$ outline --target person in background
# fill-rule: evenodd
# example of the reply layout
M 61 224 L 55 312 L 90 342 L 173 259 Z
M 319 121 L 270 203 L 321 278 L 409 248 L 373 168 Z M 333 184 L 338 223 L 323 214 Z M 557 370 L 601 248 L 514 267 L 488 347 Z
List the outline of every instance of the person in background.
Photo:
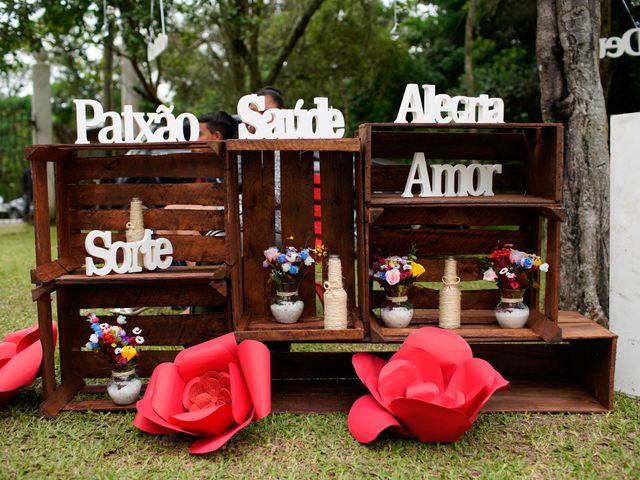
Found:
M 261 96 L 265 96 L 265 109 L 276 108 L 281 109 L 285 107 L 284 99 L 281 91 L 274 87 L 270 86 L 265 86 L 254 93 Z
M 207 113 L 198 118 L 199 126 L 199 134 L 198 141 L 216 141 L 237 138 L 237 124 L 232 116 L 223 111 L 216 111 Z

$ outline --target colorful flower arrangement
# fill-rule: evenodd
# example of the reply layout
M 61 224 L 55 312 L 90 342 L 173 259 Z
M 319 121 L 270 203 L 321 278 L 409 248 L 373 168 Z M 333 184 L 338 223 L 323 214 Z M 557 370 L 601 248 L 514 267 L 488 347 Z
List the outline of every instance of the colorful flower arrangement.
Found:
M 131 330 L 132 335 L 128 335 L 122 325 L 126 324 L 126 317 L 121 315 L 117 317 L 117 321 L 118 325 L 111 325 L 108 323 L 101 323 L 98 317 L 90 312 L 87 318 L 93 332 L 85 346 L 90 350 L 99 351 L 111 361 L 113 365 L 120 366 L 128 366 L 132 364 L 134 359 L 140 355 L 139 346 L 143 344 L 145 340 L 141 335 L 142 331 L 138 326 Z
M 510 247 L 509 245 L 502 248 L 497 248 L 485 259 L 489 267 L 484 273 L 483 278 L 484 280 L 496 282 L 499 288 L 504 289 L 515 290 L 527 288 L 530 284 L 532 280 L 533 273 L 537 271 L 547 272 L 549 268 L 548 263 L 543 263 L 540 257 L 536 255 L 523 252 Z
M 282 291 L 284 282 L 293 282 L 298 283 L 308 269 L 313 266 L 316 262 L 327 254 L 327 251 L 322 244 L 313 249 L 309 248 L 299 248 L 292 246 L 285 246 L 281 251 L 277 247 L 273 246 L 264 251 L 265 259 L 262 267 L 271 269 L 271 276 L 276 286 L 277 290 Z
M 384 287 L 397 285 L 404 286 L 409 286 L 421 275 L 426 271 L 421 264 L 417 263 L 415 254 L 413 252 L 405 256 L 375 257 L 370 274 L 378 283 Z

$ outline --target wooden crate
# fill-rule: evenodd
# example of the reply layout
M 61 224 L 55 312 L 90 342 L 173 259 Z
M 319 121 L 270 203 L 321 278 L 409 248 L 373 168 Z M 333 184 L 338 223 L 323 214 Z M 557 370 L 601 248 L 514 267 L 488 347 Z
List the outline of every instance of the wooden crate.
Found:
M 110 376 L 109 365 L 102 357 L 83 348 L 90 333 L 85 315 L 89 311 L 119 307 L 200 307 L 205 312 L 181 315 L 179 310 L 155 309 L 155 313 L 128 317 L 127 329 L 142 327 L 147 351 L 141 355 L 138 368 L 141 376 L 149 376 L 157 364 L 173 359 L 180 347 L 190 346 L 233 330 L 227 308 L 228 252 L 226 237 L 206 236 L 208 231 L 225 229 L 227 174 L 220 144 L 165 144 L 148 146 L 162 151 L 155 152 L 135 150 L 139 145 L 36 146 L 27 151 L 33 173 L 36 234 L 37 240 L 37 266 L 32 273 L 41 326 L 46 334 L 51 332 L 44 323 L 51 317 L 50 293 L 55 290 L 59 330 L 61 386 L 56 389 L 53 367 L 53 348 L 50 338 L 44 341 L 44 365 L 45 400 L 41 409 L 48 415 L 54 415 L 71 400 L 87 378 Z M 166 270 L 128 274 L 111 274 L 103 277 L 86 275 L 82 266 L 85 258 L 84 239 L 89 230 L 110 230 L 114 240 L 125 240 L 125 226 L 129 219 L 129 205 L 132 197 L 139 197 L 145 207 L 143 214 L 145 226 L 172 242 L 175 260 L 199 262 L 196 267 L 173 266 Z M 54 162 L 57 212 L 56 228 L 59 258 L 51 260 L 46 177 L 46 161 Z M 120 184 L 115 181 L 121 177 L 141 178 L 162 177 L 163 183 Z M 111 401 L 101 400 L 91 404 L 93 409 L 110 408 Z M 197 177 L 225 179 L 223 183 L 198 183 Z M 115 315 L 100 315 L 102 321 L 115 323 Z
M 424 125 L 370 124 L 361 126 L 360 133 L 363 149 L 364 217 L 365 222 L 363 262 L 369 266 L 373 257 L 408 253 L 412 245 L 417 249 L 419 261 L 427 270 L 419 282 L 441 282 L 445 257 L 452 256 L 458 260 L 458 272 L 463 282 L 482 279 L 481 256 L 489 253 L 501 242 L 529 252 L 543 253 L 550 266 L 543 293 L 533 288 L 528 290 L 527 300 L 532 311 L 527 328 L 507 330 L 497 326 L 492 310 L 499 300 L 499 292 L 487 281 L 487 289 L 462 292 L 462 328 L 455 331 L 466 338 L 476 341 L 511 340 L 560 340 L 560 330 L 557 326 L 560 223 L 564 214 L 561 204 L 562 126 L 546 124 L 463 125 Z M 415 151 L 424 153 L 428 163 L 467 164 L 471 162 L 502 165 L 502 174 L 494 176 L 494 196 L 440 197 L 401 198 Z M 361 309 L 369 320 L 373 339 L 377 341 L 399 341 L 420 325 L 438 323 L 438 289 L 414 286 L 409 293 L 417 312 L 409 329 L 393 329 L 385 328 L 374 313 L 384 299 L 384 292 L 375 288 L 369 279 L 363 289 L 366 293 Z
M 237 197 L 242 193 L 242 215 L 235 215 L 233 223 L 229 226 L 232 252 L 232 288 L 234 328 L 239 339 L 249 338 L 272 341 L 356 341 L 364 338 L 364 328 L 356 305 L 356 225 L 360 225 L 355 214 L 357 204 L 356 185 L 353 178 L 361 146 L 356 138 L 330 141 L 297 140 L 247 141 L 228 141 L 226 145 L 228 162 L 234 179 L 229 186 L 229 197 Z M 292 236 L 292 243 L 301 246 L 313 246 L 315 236 L 314 227 L 314 164 L 319 170 L 322 219 L 322 241 L 331 253 L 339 254 L 342 261 L 344 287 L 348 294 L 349 328 L 342 330 L 325 330 L 316 299 L 316 279 L 309 273 L 301 282 L 299 293 L 305 304 L 303 316 L 298 323 L 286 325 L 277 323 L 270 313 L 269 304 L 275 291 L 267 271 L 262 266 L 264 249 Z M 280 217 L 282 232 L 275 232 L 276 216 Z M 276 187 L 280 183 L 281 197 L 277 200 Z M 280 175 L 275 174 L 278 162 Z

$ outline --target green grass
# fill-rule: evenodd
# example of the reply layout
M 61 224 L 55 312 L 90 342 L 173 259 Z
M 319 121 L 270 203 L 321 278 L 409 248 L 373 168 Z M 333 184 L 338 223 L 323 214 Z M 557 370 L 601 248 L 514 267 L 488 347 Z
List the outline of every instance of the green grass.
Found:
M 132 426 L 133 413 L 63 413 L 51 421 L 39 418 L 40 384 L 19 393 L 10 404 L 0 409 L 0 478 L 247 478 L 452 478 L 512 479 L 517 478 L 637 478 L 640 474 L 640 401 L 617 394 L 614 413 L 596 415 L 484 414 L 459 442 L 451 445 L 429 445 L 388 435 L 368 447 L 354 441 L 347 430 L 346 415 L 272 415 L 237 434 L 221 451 L 203 456 L 191 456 L 186 452 L 190 440 L 184 436 L 158 437 L 142 433 Z M 0 336 L 15 329 L 36 323 L 35 308 L 30 299 L 29 269 L 33 266 L 33 233 L 29 227 L 0 228 L 0 286 L 3 296 L 0 305 Z M 300 349 L 315 348 L 301 344 Z

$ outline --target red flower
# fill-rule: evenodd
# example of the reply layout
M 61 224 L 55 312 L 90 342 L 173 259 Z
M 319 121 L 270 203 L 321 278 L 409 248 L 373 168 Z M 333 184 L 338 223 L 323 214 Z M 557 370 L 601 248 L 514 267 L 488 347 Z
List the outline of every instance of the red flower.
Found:
M 31 385 L 39 373 L 43 353 L 41 343 L 39 339 L 39 327 L 35 326 L 8 334 L 0 345 L 0 404 L 6 403 L 18 389 Z M 57 337 L 57 324 L 52 322 L 54 345 Z
M 271 409 L 270 374 L 270 358 L 268 349 L 262 343 L 246 339 L 238 347 L 233 332 L 223 336 L 181 351 L 173 363 L 162 363 L 155 368 L 144 396 L 137 404 L 138 411 L 133 424 L 145 432 L 153 434 L 183 433 L 203 437 L 190 445 L 190 453 L 206 453 L 214 451 L 221 447 L 237 432 L 254 420 L 258 420 L 268 415 Z
M 425 327 L 414 332 L 408 336 L 399 351 L 392 356 L 388 363 L 376 356 L 368 353 L 358 353 L 354 355 L 352 361 L 357 374 L 371 393 L 356 400 L 349 413 L 348 422 L 349 430 L 357 441 L 364 443 L 372 442 L 387 427 L 402 435 L 414 437 L 423 442 L 454 442 L 471 427 L 481 409 L 495 391 L 507 387 L 508 383 L 488 362 L 472 357 L 471 349 L 465 340 L 455 333 L 432 327 Z

